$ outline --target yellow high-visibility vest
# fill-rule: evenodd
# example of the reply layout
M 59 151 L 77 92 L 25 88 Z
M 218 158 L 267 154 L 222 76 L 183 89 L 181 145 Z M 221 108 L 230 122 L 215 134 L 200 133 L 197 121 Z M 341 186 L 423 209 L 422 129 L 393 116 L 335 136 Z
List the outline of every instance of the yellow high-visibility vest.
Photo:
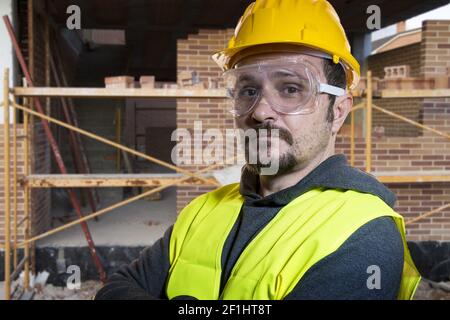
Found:
M 208 300 L 225 299 L 260 299 L 277 300 L 285 298 L 294 288 L 304 275 L 314 264 L 337 250 L 359 228 L 373 219 L 384 216 L 392 217 L 402 237 L 404 248 L 404 265 L 398 299 L 412 299 L 421 277 L 413 262 L 407 246 L 403 218 L 395 212 L 377 196 L 351 190 L 316 188 L 301 195 L 282 208 L 279 212 L 246 247 L 236 262 L 222 292 L 220 292 L 221 271 L 221 257 L 224 244 L 239 215 L 244 199 L 239 192 L 239 184 L 231 184 L 205 194 L 195 199 L 182 210 L 174 226 L 170 241 L 170 269 L 166 287 L 167 298 L 185 295 Z

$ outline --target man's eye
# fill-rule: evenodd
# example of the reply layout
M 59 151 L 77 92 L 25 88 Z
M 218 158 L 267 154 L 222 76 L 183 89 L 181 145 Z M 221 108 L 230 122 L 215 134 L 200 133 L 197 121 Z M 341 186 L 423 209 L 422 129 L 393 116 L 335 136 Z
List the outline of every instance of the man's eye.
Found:
M 303 87 L 298 85 L 284 85 L 281 89 L 282 94 L 284 95 L 288 95 L 290 96 L 302 94 L 304 91 Z
M 257 89 L 253 88 L 244 88 L 239 91 L 239 95 L 245 97 L 253 97 L 257 95 L 258 93 Z
M 300 91 L 297 87 L 291 86 L 287 86 L 286 88 L 285 86 L 284 93 L 289 94 L 294 94 Z

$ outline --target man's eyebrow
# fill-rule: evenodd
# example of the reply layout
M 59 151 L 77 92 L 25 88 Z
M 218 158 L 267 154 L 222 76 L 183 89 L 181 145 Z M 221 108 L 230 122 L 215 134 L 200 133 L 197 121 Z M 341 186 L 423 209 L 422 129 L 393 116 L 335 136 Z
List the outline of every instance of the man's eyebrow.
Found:
M 284 77 L 296 77 L 302 80 L 306 80 L 308 79 L 306 76 L 300 75 L 296 73 L 286 70 L 279 70 L 271 74 L 271 77 L 275 77 L 279 78 Z
M 256 79 L 256 77 L 250 74 L 242 74 L 244 75 L 240 75 L 237 80 L 239 81 L 237 82 L 253 81 L 257 80 Z

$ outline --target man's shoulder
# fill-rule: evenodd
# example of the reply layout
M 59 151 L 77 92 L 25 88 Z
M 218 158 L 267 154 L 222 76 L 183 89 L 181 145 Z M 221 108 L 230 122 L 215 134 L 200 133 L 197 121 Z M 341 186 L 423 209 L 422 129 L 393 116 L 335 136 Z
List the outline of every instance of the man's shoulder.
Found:
M 388 248 L 397 249 L 403 249 L 403 244 L 400 232 L 399 231 L 393 218 L 389 216 L 382 216 L 368 222 L 355 231 L 346 242 L 349 243 L 353 243 L 359 246 L 368 247 L 375 249 L 378 248 L 385 248 L 384 253 Z
M 333 255 L 339 260 L 343 259 L 348 261 L 352 261 L 356 264 L 373 261 L 373 264 L 386 265 L 390 265 L 394 263 L 403 265 L 403 242 L 402 237 L 393 218 L 389 216 L 381 216 L 366 223 L 356 230 L 340 247 Z
M 403 242 L 400 234 L 393 219 L 387 216 L 383 216 L 369 221 L 354 232 L 337 250 L 318 262 L 308 270 L 287 299 L 395 299 L 400 284 L 404 261 Z M 375 271 L 381 274 L 381 290 L 370 290 L 366 287 L 368 278 Z M 328 290 L 323 290 L 324 286 Z
M 357 168 L 345 164 L 341 164 L 330 168 L 326 173 L 321 174 L 317 181 L 315 181 L 315 185 L 331 188 L 338 188 L 357 191 L 372 194 L 378 197 L 391 207 L 393 207 L 397 198 L 394 193 L 377 179 L 374 175 L 363 171 Z

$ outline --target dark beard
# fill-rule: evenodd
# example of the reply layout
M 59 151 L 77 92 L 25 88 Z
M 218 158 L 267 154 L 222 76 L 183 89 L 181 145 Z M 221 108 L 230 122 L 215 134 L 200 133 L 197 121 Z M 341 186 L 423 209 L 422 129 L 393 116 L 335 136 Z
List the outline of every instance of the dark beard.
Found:
M 278 170 L 274 176 L 282 175 L 291 171 L 297 166 L 298 162 L 295 157 L 291 153 L 287 153 L 287 154 L 281 156 L 279 160 L 279 163 Z M 255 164 L 250 164 L 247 162 L 245 166 L 252 173 L 256 175 L 260 175 L 261 173 L 261 169 L 266 168 L 270 168 L 271 164 L 270 162 L 266 164 L 259 163 Z
M 257 133 L 257 142 L 256 159 L 256 163 L 249 164 L 249 159 L 250 155 L 249 150 L 249 139 L 245 139 L 244 145 L 245 147 L 245 152 L 246 166 L 252 173 L 260 175 L 262 168 L 271 168 L 271 162 L 266 163 L 262 163 L 260 157 L 259 134 L 261 129 L 266 129 L 268 138 L 267 145 L 267 149 L 271 148 L 271 130 L 278 129 L 279 137 L 280 141 L 283 140 L 287 142 L 291 146 L 293 145 L 294 141 L 292 136 L 289 131 L 285 130 L 285 129 L 273 126 L 270 122 L 266 122 L 256 126 L 252 129 L 255 129 Z M 285 173 L 289 171 L 294 168 L 298 164 L 293 154 L 288 153 L 280 157 L 279 162 L 279 168 L 276 175 Z M 272 153 L 272 150 L 269 151 Z

